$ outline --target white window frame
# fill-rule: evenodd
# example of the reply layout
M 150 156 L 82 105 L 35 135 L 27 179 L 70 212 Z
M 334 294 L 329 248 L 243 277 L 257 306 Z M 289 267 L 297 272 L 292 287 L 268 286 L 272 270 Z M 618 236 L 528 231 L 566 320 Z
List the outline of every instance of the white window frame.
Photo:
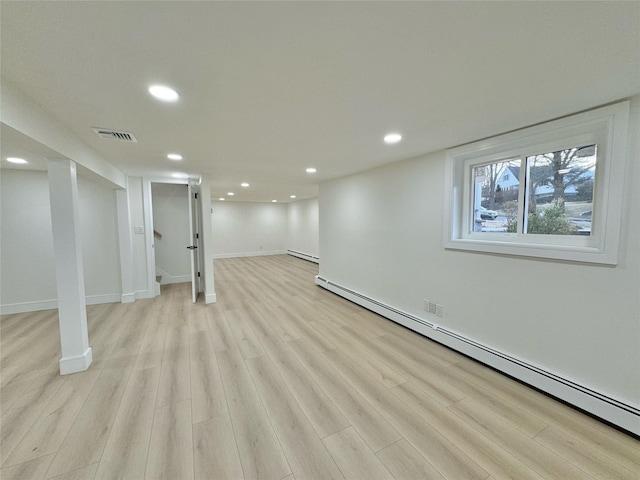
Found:
M 447 150 L 446 158 L 444 248 L 481 252 L 613 265 L 617 264 L 622 211 L 623 191 L 627 151 L 627 127 L 630 102 L 626 101 L 549 122 Z M 526 160 L 528 156 L 566 149 L 594 143 L 598 145 L 594 192 L 591 236 L 569 235 L 549 235 L 497 232 L 473 232 L 473 197 L 472 171 L 475 166 L 513 159 L 521 159 L 520 174 L 520 196 L 518 218 L 524 219 Z

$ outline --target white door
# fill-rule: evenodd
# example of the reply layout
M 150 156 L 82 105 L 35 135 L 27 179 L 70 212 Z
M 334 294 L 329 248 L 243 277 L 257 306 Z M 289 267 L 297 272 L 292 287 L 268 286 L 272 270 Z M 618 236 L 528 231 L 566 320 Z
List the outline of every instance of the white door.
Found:
M 186 247 L 190 250 L 191 262 L 192 290 L 192 302 L 196 303 L 198 295 L 201 289 L 200 282 L 200 264 L 199 260 L 200 234 L 199 210 L 200 208 L 199 189 L 199 185 L 189 182 L 188 188 L 189 204 L 189 224 L 191 244 Z

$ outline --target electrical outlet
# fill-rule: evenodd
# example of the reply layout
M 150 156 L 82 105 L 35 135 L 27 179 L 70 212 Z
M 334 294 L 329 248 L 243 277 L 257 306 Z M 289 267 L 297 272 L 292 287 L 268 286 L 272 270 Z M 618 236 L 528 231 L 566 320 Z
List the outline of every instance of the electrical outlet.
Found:
M 442 317 L 443 313 L 443 306 L 439 304 L 436 304 L 436 309 L 435 313 L 438 317 Z
M 424 311 L 429 312 L 429 306 L 430 302 L 426 299 L 422 301 L 424 302 L 423 309 Z

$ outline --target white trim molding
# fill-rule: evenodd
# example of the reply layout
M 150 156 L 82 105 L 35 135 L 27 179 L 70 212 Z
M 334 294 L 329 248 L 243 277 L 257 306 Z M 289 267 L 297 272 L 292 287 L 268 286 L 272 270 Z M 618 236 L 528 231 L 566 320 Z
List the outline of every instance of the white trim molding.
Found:
M 210 304 L 215 303 L 217 302 L 217 298 L 216 293 L 211 293 L 213 294 L 206 294 L 205 297 L 205 304 Z
M 317 285 L 401 325 L 523 382 L 636 435 L 640 435 L 640 408 L 617 399 L 571 379 L 545 369 L 476 341 L 458 333 L 400 310 L 326 279 L 317 275 L 314 280 Z
M 4 315 L 11 314 L 31 312 L 54 309 L 58 309 L 58 303 L 57 299 L 51 299 L 47 300 L 0 305 L 0 314 Z M 123 301 L 123 297 L 126 296 L 118 293 L 113 294 L 91 295 L 85 297 L 86 305 L 92 305 L 110 303 L 129 303 Z
M 289 249 L 287 249 L 287 254 L 292 256 L 306 260 L 315 263 L 319 263 L 319 258 L 320 257 L 309 254 Z
M 623 189 L 627 155 L 627 137 L 630 101 L 610 105 L 447 150 L 445 181 L 443 244 L 445 248 L 495 254 L 545 258 L 549 259 L 609 265 L 617 265 L 624 195 Z M 593 144 L 597 146 L 597 167 L 593 203 L 593 224 L 588 235 L 573 235 L 525 233 L 527 197 L 525 184 L 528 159 L 545 152 L 559 151 Z M 481 197 L 474 197 L 474 177 L 472 173 L 475 168 L 491 164 L 499 164 L 506 161 L 520 162 L 520 186 L 518 193 L 518 232 L 476 232 L 474 216 Z
M 215 259 L 234 258 L 245 257 L 259 256 L 282 255 L 287 254 L 287 250 L 277 250 L 273 251 L 266 251 L 248 252 L 236 253 L 218 254 L 214 254 L 213 257 Z
M 84 371 L 88 369 L 92 362 L 92 349 L 90 346 L 82 355 L 74 357 L 64 357 L 60 359 L 60 374 L 63 375 L 75 373 Z
M 174 276 L 161 269 L 156 266 L 156 276 L 161 276 L 160 284 L 163 285 L 167 284 L 182 283 L 191 282 L 192 280 L 191 275 L 187 274 L 188 275 L 180 275 Z

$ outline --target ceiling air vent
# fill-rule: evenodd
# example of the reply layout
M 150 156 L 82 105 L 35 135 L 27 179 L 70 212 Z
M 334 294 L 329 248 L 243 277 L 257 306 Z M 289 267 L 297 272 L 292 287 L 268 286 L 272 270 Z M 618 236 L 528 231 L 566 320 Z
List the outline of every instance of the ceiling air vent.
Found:
M 133 134 L 131 133 L 109 129 L 94 127 L 92 127 L 93 131 L 102 138 L 117 140 L 125 142 L 130 142 L 137 143 L 137 140 Z

